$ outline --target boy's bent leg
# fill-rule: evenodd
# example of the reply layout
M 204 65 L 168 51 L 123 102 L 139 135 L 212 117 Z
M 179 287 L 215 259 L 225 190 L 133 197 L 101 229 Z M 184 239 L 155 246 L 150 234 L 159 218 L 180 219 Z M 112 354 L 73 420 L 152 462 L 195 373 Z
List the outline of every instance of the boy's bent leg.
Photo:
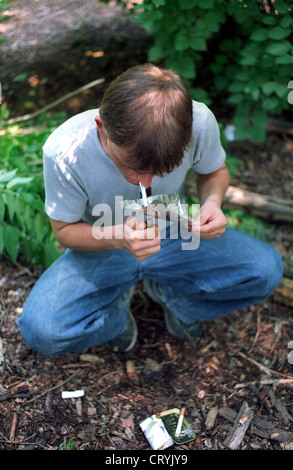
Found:
M 131 286 L 136 283 L 136 265 L 126 253 L 118 251 L 112 251 L 100 253 L 84 253 L 69 250 L 44 272 L 32 290 L 25 305 L 19 323 L 24 340 L 33 348 L 47 355 L 53 355 L 76 351 L 104 343 L 111 340 L 123 331 L 129 309 L 129 298 L 128 291 Z
M 145 278 L 153 280 L 160 285 L 160 292 L 163 301 L 170 311 L 184 322 L 190 324 L 198 320 L 211 320 L 256 303 L 269 297 L 281 280 L 283 271 L 281 257 L 271 246 L 254 238 L 232 229 L 227 229 L 221 237 L 210 240 L 201 240 L 199 247 L 195 250 L 181 250 L 181 240 L 165 240 L 161 251 L 156 258 L 146 260 L 143 274 Z

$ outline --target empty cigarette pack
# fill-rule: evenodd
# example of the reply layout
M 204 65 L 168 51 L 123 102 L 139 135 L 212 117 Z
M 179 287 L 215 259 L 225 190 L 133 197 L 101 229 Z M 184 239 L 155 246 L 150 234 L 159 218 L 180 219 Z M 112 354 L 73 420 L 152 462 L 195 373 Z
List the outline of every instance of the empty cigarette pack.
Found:
M 153 450 L 162 450 L 167 448 L 173 445 L 173 439 L 169 434 L 162 420 L 159 415 L 152 415 L 141 422 L 140 426 Z
M 175 408 L 153 415 L 140 422 L 140 426 L 153 450 L 163 450 L 175 444 L 182 444 L 195 439 L 196 435 L 195 434 L 184 416 L 183 419 L 181 429 L 179 436 L 175 435 L 177 425 L 180 414 L 180 409 Z

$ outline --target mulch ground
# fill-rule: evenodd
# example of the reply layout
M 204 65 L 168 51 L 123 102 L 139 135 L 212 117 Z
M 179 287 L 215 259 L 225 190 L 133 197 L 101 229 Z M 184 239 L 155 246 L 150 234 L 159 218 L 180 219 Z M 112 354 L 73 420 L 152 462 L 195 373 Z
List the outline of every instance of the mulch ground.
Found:
M 76 354 L 68 354 L 55 358 L 47 357 L 30 349 L 22 340 L 17 322 L 27 295 L 43 269 L 33 266 L 15 265 L 8 261 L 2 262 L 0 271 L 1 293 L 1 343 L 0 358 L 2 379 L 0 389 L 0 449 L 13 450 L 31 449 L 36 450 L 56 450 L 72 443 L 75 450 L 148 450 L 150 446 L 139 426 L 140 421 L 151 415 L 171 408 L 185 406 L 187 419 L 196 434 L 195 440 L 175 447 L 180 450 L 225 449 L 225 439 L 229 436 L 238 411 L 245 400 L 254 411 L 254 417 L 264 418 L 260 429 L 251 424 L 241 443 L 240 449 L 281 449 L 290 445 L 293 416 L 292 388 L 293 384 L 292 366 L 288 361 L 288 343 L 293 337 L 293 321 L 290 309 L 275 302 L 273 296 L 267 301 L 204 325 L 204 337 L 198 342 L 179 342 L 167 333 L 160 308 L 147 297 L 141 285 L 137 286 L 132 306 L 139 328 L 139 340 L 134 350 L 126 354 L 114 354 L 102 345 Z M 60 395 L 63 390 L 81 390 L 85 392 L 83 398 L 65 399 Z M 212 423 L 206 418 L 215 413 Z
M 138 424 L 147 417 L 171 408 L 185 407 L 187 420 L 197 437 L 189 443 L 173 446 L 179 450 L 217 450 L 229 448 L 229 438 L 240 417 L 239 412 L 244 402 L 253 410 L 253 419 L 238 445 L 241 450 L 278 450 L 292 448 L 293 398 L 293 372 L 288 345 L 293 338 L 292 307 L 280 303 L 273 295 L 266 301 L 203 325 L 203 338 L 196 342 L 188 341 L 183 343 L 170 336 L 166 330 L 161 309 L 148 298 L 141 284 L 137 285 L 131 307 L 138 323 L 139 335 L 137 345 L 130 353 L 116 354 L 101 346 L 74 354 L 68 354 L 57 357 L 47 357 L 30 349 L 22 339 L 17 322 L 28 294 L 43 270 L 40 266 L 28 266 L 20 260 L 17 265 L 4 258 L 0 266 L 0 326 L 1 330 L 0 355 L 1 372 L 0 399 L 0 449 L 13 450 L 54 450 L 72 447 L 76 450 L 147 450 L 152 449 Z M 282 157 L 274 160 L 280 176 L 284 171 L 291 142 L 284 136 L 269 136 L 267 144 L 253 145 L 249 153 L 249 143 L 232 144 L 234 156 L 255 155 L 256 169 L 254 190 L 260 190 L 274 174 L 275 186 L 270 185 L 270 193 L 280 193 L 280 186 L 271 162 L 265 175 L 262 167 L 271 152 Z M 289 225 L 280 224 L 276 227 L 276 235 L 271 241 L 283 255 L 292 256 L 292 242 Z M 62 399 L 61 391 L 84 390 L 83 398 Z M 243 158 L 242 177 L 250 181 L 251 168 Z M 237 178 L 232 183 L 238 183 Z

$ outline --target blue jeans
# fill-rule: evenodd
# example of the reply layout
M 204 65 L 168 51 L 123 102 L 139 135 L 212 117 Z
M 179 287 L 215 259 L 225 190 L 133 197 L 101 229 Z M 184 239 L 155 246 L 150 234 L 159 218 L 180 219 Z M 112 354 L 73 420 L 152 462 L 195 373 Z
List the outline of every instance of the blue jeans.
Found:
M 162 242 L 161 252 L 141 262 L 124 250 L 114 250 L 94 253 L 69 250 L 47 269 L 34 286 L 27 300 L 19 323 L 24 340 L 33 348 L 47 355 L 55 355 L 80 350 L 104 343 L 114 338 L 123 331 L 129 307 L 128 289 L 139 281 L 148 278 L 160 284 L 163 300 L 172 312 L 185 322 L 190 324 L 199 319 L 208 321 L 261 301 L 270 296 L 282 278 L 282 264 L 280 255 L 269 245 L 232 229 L 227 229 L 221 237 L 210 240 L 201 240 L 198 248 L 194 250 L 181 250 L 182 240 L 166 238 Z

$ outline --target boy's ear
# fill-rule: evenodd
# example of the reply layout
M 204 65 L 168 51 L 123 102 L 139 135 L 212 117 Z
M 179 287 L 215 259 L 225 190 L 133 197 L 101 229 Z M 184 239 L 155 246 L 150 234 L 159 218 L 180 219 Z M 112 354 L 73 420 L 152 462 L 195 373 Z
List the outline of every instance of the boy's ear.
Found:
M 95 119 L 98 129 L 102 132 L 104 132 L 104 127 L 101 119 L 100 116 L 96 116 Z

